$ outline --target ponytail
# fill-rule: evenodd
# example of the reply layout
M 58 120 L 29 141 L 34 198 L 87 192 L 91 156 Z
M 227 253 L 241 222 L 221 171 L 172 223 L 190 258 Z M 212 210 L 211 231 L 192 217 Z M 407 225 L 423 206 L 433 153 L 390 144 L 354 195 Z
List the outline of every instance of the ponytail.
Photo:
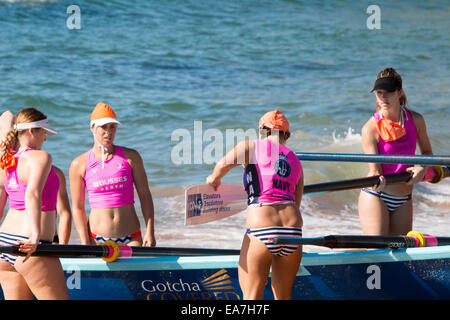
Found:
M 4 170 L 6 170 L 11 167 L 13 167 L 17 164 L 16 160 L 11 151 L 15 149 L 17 143 L 18 131 L 14 129 L 10 131 L 9 131 L 6 136 L 4 140 L 1 144 L 1 147 L 2 155 L 0 159 L 0 168 Z

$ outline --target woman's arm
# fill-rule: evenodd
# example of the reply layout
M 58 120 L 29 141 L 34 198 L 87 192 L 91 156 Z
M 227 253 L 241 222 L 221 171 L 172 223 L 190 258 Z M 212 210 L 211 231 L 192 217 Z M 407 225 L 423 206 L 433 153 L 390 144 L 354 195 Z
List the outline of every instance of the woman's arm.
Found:
M 362 143 L 362 147 L 365 154 L 378 154 L 378 149 L 379 135 L 377 130 L 375 121 L 372 116 L 366 123 L 363 127 L 361 137 Z M 380 175 L 379 181 L 378 185 L 374 186 L 375 191 L 380 191 L 386 186 L 386 181 L 383 175 L 383 171 L 380 164 L 376 163 L 368 163 L 369 167 L 369 171 L 368 176 L 373 176 Z
M 363 150 L 365 154 L 378 154 L 378 142 L 379 136 L 375 124 L 375 120 L 372 118 L 365 122 L 367 123 L 363 126 L 361 135 L 362 145 Z M 368 176 L 380 175 L 383 174 L 380 164 L 374 163 L 368 163 L 369 167 L 369 172 Z
M 303 170 L 301 167 L 301 176 L 297 184 L 295 191 L 295 201 L 297 205 L 297 207 L 300 207 L 301 202 L 304 188 L 304 179 Z
M 219 187 L 221 183 L 221 179 L 233 168 L 240 165 L 246 166 L 250 163 L 251 157 L 253 153 L 254 147 L 254 142 L 246 140 L 239 143 L 218 162 L 215 167 L 212 174 L 207 177 L 206 183 L 211 185 L 215 190 Z
M 38 150 L 33 150 L 23 154 L 21 163 L 18 166 L 18 174 L 20 179 L 27 185 L 25 193 L 25 209 L 27 213 L 28 225 L 31 234 L 29 240 L 25 241 L 19 251 L 27 253 L 27 258 L 35 251 L 36 247 L 39 242 L 41 234 L 41 218 L 42 192 L 51 169 L 52 163 L 52 158 L 46 151 Z
M 425 120 L 423 116 L 416 112 L 410 110 L 417 132 L 417 142 L 421 151 L 421 155 L 433 155 L 431 144 L 427 132 Z M 413 173 L 412 177 L 407 183 L 411 185 L 416 183 L 422 181 L 425 176 L 426 172 L 428 168 L 427 166 L 416 166 L 407 168 L 407 170 Z
M 151 192 L 148 183 L 147 175 L 144 166 L 143 161 L 140 155 L 136 150 L 125 148 L 123 148 L 125 154 L 129 162 L 132 169 L 133 175 L 134 184 L 140 201 L 142 213 L 146 226 L 146 232 L 143 238 L 143 246 L 156 246 L 156 241 L 154 229 L 154 206 Z
M 59 217 L 58 232 L 59 244 L 68 244 L 70 239 L 71 230 L 72 222 L 72 218 L 69 200 L 66 187 L 66 180 L 63 172 L 58 167 L 54 167 L 55 170 L 60 182 L 60 186 L 58 191 L 57 206 L 57 210 Z
M 1 222 L 4 213 L 4 209 L 7 201 L 7 194 L 4 185 L 5 177 L 3 172 L 0 172 L 0 220 Z
M 86 157 L 84 153 L 72 161 L 69 171 L 70 190 L 72 201 L 72 211 L 74 224 L 76 229 L 78 233 L 82 244 L 89 244 L 91 243 L 88 230 L 87 219 L 85 209 L 85 187 L 84 176 L 86 164 Z

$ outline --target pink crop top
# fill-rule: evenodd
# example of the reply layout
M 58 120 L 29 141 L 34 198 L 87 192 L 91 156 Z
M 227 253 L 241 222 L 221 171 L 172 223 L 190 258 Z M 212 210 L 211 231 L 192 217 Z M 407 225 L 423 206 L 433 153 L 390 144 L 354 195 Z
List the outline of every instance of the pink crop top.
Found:
M 404 128 L 406 132 L 404 136 L 397 140 L 389 142 L 384 141 L 380 136 L 378 144 L 378 154 L 403 155 L 414 155 L 416 150 L 417 136 L 417 131 L 413 119 L 411 115 L 407 109 L 402 107 L 402 112 L 404 112 Z M 400 173 L 405 172 L 406 168 L 410 167 L 413 165 L 401 164 L 380 164 L 384 174 L 389 174 Z M 378 112 L 373 115 L 377 122 L 382 116 Z
M 25 194 L 27 185 L 20 180 L 17 173 L 17 166 L 9 168 L 7 172 L 7 178 L 5 182 L 5 189 L 8 195 L 9 201 L 9 208 L 17 210 L 25 210 Z M 41 209 L 43 211 L 56 211 L 57 198 L 60 182 L 54 168 L 52 167 L 48 176 L 42 192 L 41 202 L 42 200 Z M 17 164 L 20 160 L 20 157 L 25 151 L 33 150 L 30 147 L 24 150 L 19 152 L 14 155 L 17 159 Z
M 89 200 L 90 206 L 93 209 L 121 207 L 125 205 L 134 204 L 134 191 L 132 169 L 125 156 L 120 146 L 115 146 L 115 152 L 113 156 L 110 160 L 104 162 L 104 168 L 102 165 L 102 161 L 97 159 L 93 153 L 92 149 L 86 152 L 86 169 L 84 178 Z
M 295 192 L 297 184 L 301 176 L 301 164 L 294 152 L 287 148 L 267 140 L 254 140 L 255 147 L 252 162 L 245 167 L 243 181 L 244 187 L 248 194 L 248 205 L 271 203 L 275 203 L 295 201 Z

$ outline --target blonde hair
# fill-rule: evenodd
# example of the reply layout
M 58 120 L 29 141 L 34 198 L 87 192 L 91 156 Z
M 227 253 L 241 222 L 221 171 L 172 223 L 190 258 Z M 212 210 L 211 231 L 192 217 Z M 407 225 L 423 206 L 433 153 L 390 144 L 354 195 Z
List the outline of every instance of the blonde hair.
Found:
M 4 140 L 1 144 L 2 158 L 3 163 L 5 164 L 7 163 L 7 156 L 9 151 L 16 149 L 18 142 L 18 137 L 24 130 L 18 130 L 14 128 L 8 132 Z M 38 110 L 34 108 L 27 108 L 20 110 L 16 117 L 15 116 L 14 124 L 34 122 L 37 121 L 47 119 L 47 118 L 43 113 Z M 6 170 L 6 164 L 5 168 Z
M 398 72 L 393 68 L 386 68 L 381 71 L 377 74 L 376 80 L 381 79 L 379 78 L 391 77 L 395 79 L 399 82 L 400 86 L 400 90 L 399 88 L 401 94 L 399 100 L 401 106 L 406 107 L 407 105 L 407 98 L 405 93 L 403 89 L 402 80 L 402 78 Z M 376 103 L 376 111 L 379 111 L 380 107 L 377 101 Z

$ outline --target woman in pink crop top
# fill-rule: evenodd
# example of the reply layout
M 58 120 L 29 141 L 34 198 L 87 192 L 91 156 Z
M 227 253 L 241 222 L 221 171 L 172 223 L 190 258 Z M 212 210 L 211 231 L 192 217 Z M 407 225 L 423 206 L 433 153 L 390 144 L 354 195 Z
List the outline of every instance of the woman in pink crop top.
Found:
M 154 210 L 152 196 L 148 184 L 147 177 L 142 160 L 138 152 L 134 150 L 114 145 L 114 140 L 119 122 L 116 115 L 110 106 L 99 102 L 91 114 L 91 131 L 94 137 L 94 147 L 73 160 L 69 172 L 70 188 L 72 199 L 73 220 L 77 231 L 83 244 L 101 243 L 110 240 L 123 244 L 152 246 L 156 245 L 154 230 Z M 140 223 L 134 207 L 134 188 L 135 186 L 140 202 L 146 228 L 144 236 L 140 230 Z M 90 209 L 89 221 L 87 221 L 85 209 L 85 190 L 87 191 Z
M 427 133 L 425 121 L 422 115 L 407 108 L 407 102 L 405 93 L 402 87 L 402 77 L 392 68 L 386 68 L 379 73 L 373 89 L 376 99 L 376 112 L 362 128 L 362 146 L 365 153 L 370 154 L 414 155 L 416 151 L 416 144 L 419 144 L 420 150 L 423 155 L 432 155 L 432 148 Z M 407 182 L 386 185 L 384 177 L 381 176 L 379 185 L 375 187 L 362 189 L 359 198 L 359 216 L 364 234 L 377 235 L 406 235 L 412 228 L 413 217 L 412 194 L 414 184 L 423 180 L 427 169 L 423 166 L 415 166 L 400 164 L 381 164 L 369 163 L 369 176 L 392 174 L 408 171 L 412 173 L 411 179 Z
M 302 253 L 302 247 L 297 245 L 281 245 L 272 243 L 270 239 L 276 237 L 301 237 L 303 223 L 299 207 L 303 192 L 303 180 L 302 167 L 294 152 L 285 146 L 286 142 L 290 135 L 288 121 L 280 111 L 275 110 L 265 114 L 259 121 L 260 135 L 259 140 L 241 142 L 216 165 L 212 174 L 207 177 L 207 183 L 217 189 L 222 179 L 230 169 L 239 165 L 244 165 L 244 187 L 248 195 L 248 207 L 246 223 L 247 230 L 242 243 L 238 270 L 239 280 L 244 299 L 263 299 L 264 289 L 271 267 L 272 269 L 272 288 L 275 299 L 291 299 L 292 286 L 301 261 Z
M 52 157 L 45 151 L 41 150 L 47 134 L 56 134 L 49 124 L 45 115 L 33 108 L 28 108 L 20 111 L 15 118 L 14 122 L 9 122 L 14 119 L 10 116 L 7 122 L 3 114 L 0 123 L 2 130 L 6 135 L 2 137 L 0 165 L 2 169 L 0 176 L 0 214 L 3 214 L 7 198 L 9 202 L 9 210 L 0 227 L 0 245 L 19 245 L 19 250 L 28 255 L 24 257 L 7 254 L 0 254 L 0 282 L 6 299 L 69 299 L 64 275 L 59 258 L 30 256 L 36 249 L 37 243 L 52 243 L 56 228 L 56 207 L 60 182 L 57 174 L 52 166 Z

